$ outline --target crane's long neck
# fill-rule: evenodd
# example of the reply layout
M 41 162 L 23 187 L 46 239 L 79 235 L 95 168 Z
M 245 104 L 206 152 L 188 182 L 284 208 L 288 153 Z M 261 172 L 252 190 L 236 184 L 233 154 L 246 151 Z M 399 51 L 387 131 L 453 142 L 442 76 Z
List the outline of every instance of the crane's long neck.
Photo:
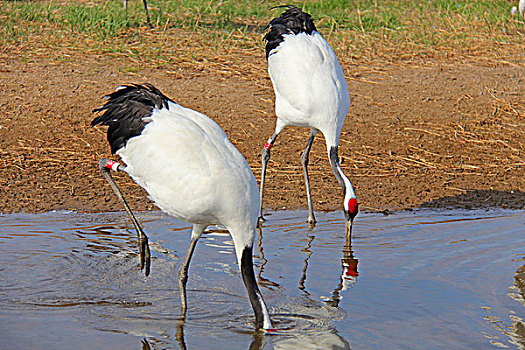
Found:
M 247 246 L 243 249 L 240 261 L 240 267 L 243 281 L 247 290 L 250 301 L 255 314 L 256 322 L 256 329 L 262 328 L 266 330 L 272 328 L 272 324 L 269 315 L 268 311 L 257 284 L 253 267 L 252 246 Z
M 342 170 L 340 166 L 338 152 L 338 145 L 328 145 L 328 150 L 330 163 L 335 176 L 341 187 L 343 191 L 344 197 L 344 207 L 345 211 L 349 211 L 348 204 L 351 198 L 356 198 L 354 190 L 350 181 L 345 175 Z

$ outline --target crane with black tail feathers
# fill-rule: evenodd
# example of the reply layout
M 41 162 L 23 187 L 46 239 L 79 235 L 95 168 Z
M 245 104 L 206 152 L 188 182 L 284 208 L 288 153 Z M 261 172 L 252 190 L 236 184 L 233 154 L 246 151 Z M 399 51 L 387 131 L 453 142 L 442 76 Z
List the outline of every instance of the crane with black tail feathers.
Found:
M 260 194 L 259 220 L 264 221 L 262 208 L 266 168 L 271 155 L 270 151 L 278 135 L 287 126 L 310 127 L 310 135 L 305 148 L 301 155 L 301 160 L 306 187 L 309 213 L 308 222 L 312 225 L 316 223 L 310 190 L 308 171 L 309 154 L 314 138 L 320 130 L 324 135 L 329 159 L 333 172 L 343 191 L 343 208 L 346 220 L 347 235 L 351 230 L 351 225 L 358 211 L 358 206 L 355 193 L 351 183 L 342 170 L 339 163 L 338 148 L 339 139 L 343 124 L 350 108 L 350 96 L 341 66 L 334 52 L 328 43 L 317 30 L 311 16 L 297 7 L 286 5 L 286 10 L 278 17 L 272 20 L 268 26 L 269 30 L 264 37 L 266 44 L 266 55 L 269 75 L 273 84 L 275 95 L 275 110 L 277 118 L 274 134 L 268 139 L 262 151 L 262 168 Z
M 257 182 L 245 159 L 229 140 L 219 125 L 205 115 L 175 103 L 150 84 L 122 86 L 108 96 L 103 106 L 93 111 L 102 113 L 93 120 L 91 125 L 108 125 L 107 137 L 112 153 L 119 155 L 125 165 L 105 159 L 100 161 L 100 169 L 126 208 L 138 232 L 141 267 L 146 265 L 146 274 L 149 273 L 149 250 L 146 236 L 128 206 L 110 174 L 110 170 L 127 172 L 135 182 L 145 189 L 158 207 L 171 216 L 193 224 L 189 248 L 179 272 L 179 283 L 181 295 L 181 313 L 183 318 L 186 313 L 186 287 L 189 264 L 198 240 L 207 226 L 219 224 L 225 226 L 229 231 L 233 240 L 242 278 L 255 314 L 255 327 L 269 330 L 272 326 L 268 311 L 257 284 L 253 269 L 252 248 L 257 226 L 259 202 Z

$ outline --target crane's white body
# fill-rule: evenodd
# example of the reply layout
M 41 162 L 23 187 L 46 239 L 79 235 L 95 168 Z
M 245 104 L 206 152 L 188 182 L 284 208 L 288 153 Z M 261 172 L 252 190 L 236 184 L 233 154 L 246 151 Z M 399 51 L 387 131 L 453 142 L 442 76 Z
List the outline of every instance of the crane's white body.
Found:
M 227 228 L 233 240 L 242 278 L 255 314 L 257 328 L 271 329 L 272 325 L 269 314 L 258 287 L 253 268 L 252 248 L 256 230 L 259 201 L 257 182 L 248 164 L 240 152 L 235 148 L 219 125 L 203 114 L 176 104 L 151 85 L 142 85 L 125 86 L 109 95 L 106 104 L 95 111 L 104 111 L 104 114 L 94 119 L 92 125 L 108 125 L 108 142 L 127 166 L 123 169 L 111 161 L 103 158 L 101 170 L 133 219 L 135 219 L 112 178 L 107 173 L 106 167 L 127 172 L 148 194 L 158 207 L 173 217 L 193 224 L 189 249 L 179 271 L 179 286 L 181 291 L 182 317 L 186 315 L 186 286 L 189 265 L 198 240 L 207 226 L 219 223 Z M 139 248 L 141 255 L 141 263 L 146 260 L 146 276 L 149 272 L 149 252 L 146 235 L 134 220 L 134 224 L 139 234 Z
M 259 202 L 257 182 L 246 160 L 230 141 L 222 129 L 212 120 L 203 114 L 181 106 L 171 100 L 151 84 L 137 85 L 123 85 L 114 92 L 106 96 L 107 100 L 103 106 L 93 111 L 104 113 L 94 119 L 90 125 L 108 125 L 107 136 L 112 151 L 118 154 L 126 165 L 123 169 L 116 163 L 107 159 L 99 161 L 100 170 L 124 205 L 139 235 L 139 249 L 142 266 L 148 276 L 150 259 L 147 236 L 143 232 L 108 170 L 125 171 L 142 187 L 147 191 L 150 197 L 160 209 L 174 217 L 193 224 L 189 249 L 179 271 L 179 285 L 181 293 L 181 314 L 184 319 L 186 312 L 186 287 L 189 265 L 198 240 L 207 226 L 219 223 L 227 228 L 233 240 L 242 278 L 255 314 L 257 328 L 270 329 L 272 325 L 267 309 L 258 287 L 253 268 L 253 244 L 256 228 Z
M 212 120 L 203 114 L 169 101 L 169 109 L 154 109 L 141 135 L 129 139 L 126 145 L 116 152 L 127 166 L 125 170 L 144 189 L 159 208 L 178 219 L 200 225 L 222 224 L 233 234 L 238 254 L 242 252 L 243 246 L 252 244 L 259 203 L 257 182 L 246 160 L 230 141 L 222 129 Z
M 278 120 L 276 130 L 281 129 L 288 125 L 313 128 L 321 131 L 325 137 L 328 149 L 338 144 L 340 133 L 345 119 L 350 109 L 350 96 L 342 68 L 334 52 L 328 43 L 316 30 L 310 34 L 304 33 L 283 35 L 284 41 L 276 48 L 272 50 L 268 58 L 268 71 L 274 87 L 275 95 L 275 109 Z
M 270 150 L 278 135 L 287 126 L 310 127 L 310 136 L 301 157 L 307 193 L 309 214 L 308 223 L 315 224 L 315 220 L 308 176 L 308 155 L 317 132 L 321 131 L 325 137 L 326 147 L 332 169 L 343 191 L 343 207 L 347 223 L 347 232 L 350 232 L 351 224 L 358 210 L 354 189 L 339 165 L 338 146 L 340 134 L 351 104 L 349 91 L 342 68 L 333 50 L 321 34 L 314 29 L 309 15 L 303 12 L 298 8 L 290 6 L 288 10 L 270 23 L 270 32 L 265 36 L 269 75 L 275 91 L 275 109 L 277 120 L 273 135 L 269 138 L 262 151 L 262 167 L 259 218 L 262 219 L 262 203 L 267 163 L 270 158 Z

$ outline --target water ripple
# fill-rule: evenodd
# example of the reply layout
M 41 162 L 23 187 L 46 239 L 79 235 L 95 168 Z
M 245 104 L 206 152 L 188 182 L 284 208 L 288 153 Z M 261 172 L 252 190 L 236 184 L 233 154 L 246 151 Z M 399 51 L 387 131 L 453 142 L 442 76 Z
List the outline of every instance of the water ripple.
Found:
M 202 236 L 191 264 L 188 285 L 188 310 L 186 319 L 181 318 L 177 271 L 188 246 L 191 227 L 157 212 L 139 212 L 138 216 L 149 236 L 153 256 L 151 275 L 146 278 L 138 267 L 136 234 L 124 213 L 82 213 L 60 212 L 36 215 L 20 214 L 0 215 L 0 325 L 7 348 L 56 348 L 88 344 L 95 348 L 134 348 L 148 344 L 153 348 L 189 348 L 274 349 L 285 348 L 340 349 L 359 348 L 419 348 L 422 343 L 431 348 L 486 348 L 503 346 L 518 348 L 524 344 L 524 273 L 525 243 L 523 239 L 525 213 L 513 211 L 422 211 L 394 213 L 390 215 L 362 214 L 356 219 L 351 240 L 346 239 L 341 212 L 317 213 L 319 223 L 311 230 L 306 222 L 307 211 L 273 212 L 258 235 L 254 251 L 255 271 L 276 330 L 266 334 L 253 331 L 254 317 L 240 276 L 231 238 L 224 228 L 212 227 Z

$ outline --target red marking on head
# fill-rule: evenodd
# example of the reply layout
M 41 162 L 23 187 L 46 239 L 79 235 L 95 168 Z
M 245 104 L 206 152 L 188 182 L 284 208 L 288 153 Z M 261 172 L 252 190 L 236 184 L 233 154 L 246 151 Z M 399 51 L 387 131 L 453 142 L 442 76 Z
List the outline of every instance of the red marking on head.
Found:
M 278 333 L 279 331 L 278 329 L 274 328 L 270 328 L 265 330 L 266 332 L 271 334 L 274 333 Z
M 358 212 L 358 204 L 356 199 L 354 198 L 350 198 L 348 202 L 348 209 L 349 213 L 352 218 L 356 216 Z
M 273 145 L 267 141 L 264 146 L 265 149 L 269 150 L 271 149 Z

